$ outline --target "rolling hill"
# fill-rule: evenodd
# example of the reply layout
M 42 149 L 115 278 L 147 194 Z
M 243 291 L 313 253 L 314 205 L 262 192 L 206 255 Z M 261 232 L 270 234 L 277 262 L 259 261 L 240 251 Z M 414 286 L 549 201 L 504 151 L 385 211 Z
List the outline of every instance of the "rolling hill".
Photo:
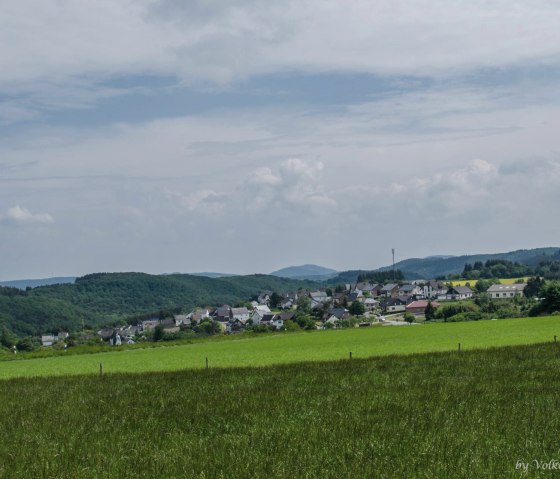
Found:
M 494 253 L 474 255 L 450 256 L 432 256 L 425 258 L 411 258 L 395 263 L 395 269 L 401 270 L 407 280 L 420 279 L 429 279 L 456 274 L 460 274 L 467 263 L 472 264 L 477 261 L 485 262 L 490 259 L 502 259 L 534 266 L 545 260 L 560 260 L 560 249 L 556 247 L 545 247 L 547 248 L 526 249 L 503 253 Z M 371 272 L 363 270 L 351 270 L 342 272 L 327 281 L 332 284 L 354 282 L 360 274 Z M 375 272 L 390 271 L 393 266 L 385 266 L 372 271 Z
M 186 311 L 198 306 L 212 306 L 249 300 L 263 291 L 274 291 L 281 293 L 305 287 L 313 287 L 314 283 L 266 275 L 258 275 L 212 278 L 181 274 L 163 275 L 151 275 L 143 273 L 99 273 L 77 278 L 75 284 L 61 284 L 39 287 L 25 292 L 14 288 L 0 288 L 0 327 L 7 327 L 20 336 L 33 335 L 61 330 L 73 331 L 82 327 L 82 320 L 87 326 L 96 327 L 137 315 L 156 313 L 161 310 Z

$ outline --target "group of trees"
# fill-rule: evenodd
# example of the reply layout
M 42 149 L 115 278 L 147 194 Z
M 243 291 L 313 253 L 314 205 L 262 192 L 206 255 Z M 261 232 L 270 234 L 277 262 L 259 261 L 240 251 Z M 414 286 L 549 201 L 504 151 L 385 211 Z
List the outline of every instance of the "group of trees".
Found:
M 519 278 L 529 276 L 538 276 L 550 279 L 556 279 L 560 278 L 560 260 L 555 256 L 550 259 L 540 261 L 536 266 L 499 259 L 492 259 L 485 262 L 477 261 L 473 264 L 465 264 L 461 277 L 466 279 Z
M 540 287 L 538 293 L 540 300 L 531 310 L 531 314 L 536 315 L 560 313 L 560 281 L 545 281 L 540 282 Z
M 32 351 L 36 349 L 38 345 L 30 337 L 22 338 L 23 339 L 18 338 L 7 328 L 3 326 L 0 336 L 0 346 L 12 350 L 15 345 L 17 351 Z
M 492 259 L 485 262 L 478 261 L 473 264 L 465 264 L 462 276 L 465 279 L 475 279 L 484 278 L 488 279 L 493 278 L 513 278 L 531 275 L 533 272 L 532 268 L 528 265 L 506 260 Z
M 360 273 L 357 278 L 357 282 L 363 282 L 370 281 L 376 283 L 388 283 L 393 282 L 404 281 L 405 277 L 404 273 L 400 269 L 396 269 L 393 274 L 393 270 L 376 271 Z

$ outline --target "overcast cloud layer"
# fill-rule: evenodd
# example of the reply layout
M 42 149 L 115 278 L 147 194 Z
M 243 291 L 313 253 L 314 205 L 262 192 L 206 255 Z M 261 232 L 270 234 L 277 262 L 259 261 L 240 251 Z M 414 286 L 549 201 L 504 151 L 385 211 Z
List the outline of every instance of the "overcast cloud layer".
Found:
M 247 0 L 228 1 L 117 0 L 27 1 L 0 4 L 0 280 L 106 271 L 186 272 L 213 271 L 245 273 L 266 272 L 291 264 L 316 263 L 338 269 L 373 268 L 389 264 L 391 247 L 397 249 L 397 259 L 438 254 L 463 254 L 560 245 L 557 212 L 560 201 L 560 153 L 557 140 L 560 121 L 560 8 L 556 2 L 543 0 L 519 1 L 279 1 L 272 4 Z

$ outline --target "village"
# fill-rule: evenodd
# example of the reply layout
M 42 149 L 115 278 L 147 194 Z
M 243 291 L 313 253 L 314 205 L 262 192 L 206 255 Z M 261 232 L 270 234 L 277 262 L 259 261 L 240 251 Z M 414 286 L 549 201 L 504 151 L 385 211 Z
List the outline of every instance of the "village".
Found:
M 453 286 L 437 280 L 381 284 L 367 281 L 348 284 L 334 288 L 323 288 L 310 291 L 304 289 L 282 295 L 269 291 L 262 292 L 257 298 L 244 306 L 199 307 L 187 313 L 175 314 L 165 318 L 155 317 L 124 326 L 103 328 L 97 332 L 100 339 L 112 345 L 133 344 L 140 338 L 144 339 L 158 328 L 162 334 L 175 334 L 205 323 L 215 326 L 215 332 L 227 334 L 241 333 L 248 330 L 269 331 L 281 331 L 305 314 L 308 319 L 306 329 L 325 329 L 343 327 L 365 327 L 374 324 L 405 324 L 404 318 L 424 318 L 427 307 L 440 308 L 440 303 L 473 299 L 475 292 L 468 286 Z M 512 299 L 523 294 L 526 283 L 508 285 L 496 284 L 491 286 L 486 293 L 491 300 Z M 43 336 L 42 341 L 45 346 L 51 345 L 59 338 L 52 336 Z M 63 336 L 68 333 L 59 333 Z

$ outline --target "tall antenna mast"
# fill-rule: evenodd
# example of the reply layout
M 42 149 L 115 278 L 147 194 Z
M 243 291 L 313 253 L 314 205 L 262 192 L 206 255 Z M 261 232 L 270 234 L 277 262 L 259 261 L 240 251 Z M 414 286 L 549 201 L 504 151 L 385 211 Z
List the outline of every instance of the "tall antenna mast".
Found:
M 396 249 L 392 248 L 392 254 L 393 272 L 393 282 L 395 282 L 395 250 Z

